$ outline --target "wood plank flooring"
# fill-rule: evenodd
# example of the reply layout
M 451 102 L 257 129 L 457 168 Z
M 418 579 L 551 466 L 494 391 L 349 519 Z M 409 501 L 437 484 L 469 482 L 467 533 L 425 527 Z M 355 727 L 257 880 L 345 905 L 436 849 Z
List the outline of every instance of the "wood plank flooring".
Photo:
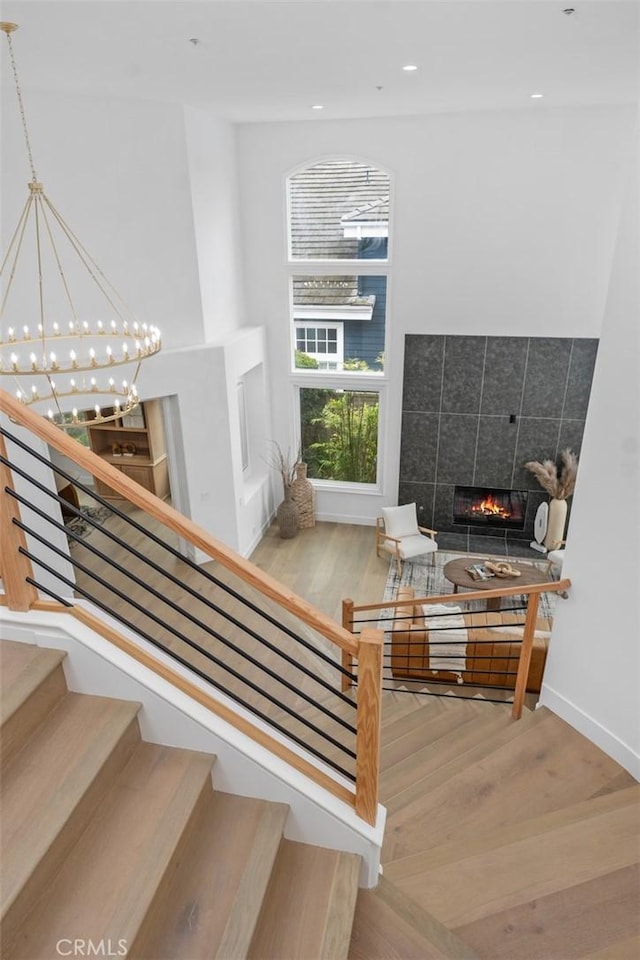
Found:
M 487 960 L 578 960 L 636 960 L 638 953 L 638 799 L 629 790 L 635 781 L 612 761 L 547 711 L 538 711 L 513 724 L 508 705 L 425 698 L 402 691 L 383 693 L 383 727 L 381 800 L 388 805 L 387 837 L 383 854 L 385 885 L 358 901 L 351 960 L 380 960 L 458 956 L 481 957 Z M 389 562 L 375 556 L 372 527 L 320 523 L 291 540 L 281 540 L 272 526 L 250 559 L 338 622 L 345 596 L 359 603 L 382 598 Z M 317 710 L 298 697 L 298 689 L 313 695 L 313 682 L 281 666 L 283 678 L 292 677 L 297 685 L 290 709 L 317 717 Z M 169 626 L 186 622 L 165 604 L 163 618 Z M 384 931 L 376 938 L 374 921 L 366 917 L 385 917 Z M 205 566 L 224 581 L 226 574 L 214 563 Z M 238 613 L 234 600 L 226 602 L 225 612 Z M 177 564 L 177 577 L 190 578 Z M 283 712 L 273 707 L 272 715 L 280 718 Z M 141 567 L 143 577 L 156 578 Z

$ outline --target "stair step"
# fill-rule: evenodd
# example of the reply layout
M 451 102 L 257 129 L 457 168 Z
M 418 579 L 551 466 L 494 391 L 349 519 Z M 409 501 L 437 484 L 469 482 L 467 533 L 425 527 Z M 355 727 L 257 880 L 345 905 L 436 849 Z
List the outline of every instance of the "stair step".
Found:
M 381 722 L 382 730 L 399 720 L 404 716 L 415 712 L 430 703 L 438 704 L 442 703 L 442 698 L 432 698 L 425 703 L 426 698 L 410 692 L 402 691 L 394 692 L 385 689 L 382 694 L 382 718 Z
M 383 876 L 375 890 L 359 890 L 349 954 L 349 960 L 372 960 L 383 957 L 387 960 L 449 960 L 477 960 L 478 954 L 430 914 L 425 911 Z
M 288 809 L 287 805 L 218 793 L 214 793 L 194 828 L 176 870 L 166 880 L 146 918 L 132 954 L 139 958 L 173 957 L 188 960 L 205 956 L 222 960 L 246 957 L 281 840 Z
M 55 945 L 62 938 L 80 938 L 86 941 L 133 945 L 166 871 L 173 870 L 182 853 L 179 843 L 192 818 L 200 812 L 205 798 L 211 795 L 211 755 L 141 742 L 97 809 L 88 826 L 65 860 L 52 887 L 44 894 L 3 955 L 8 959 L 48 960 L 56 955 Z
M 409 882 L 407 862 L 386 867 L 389 878 L 452 929 L 478 921 L 493 914 L 521 906 L 577 885 L 635 865 L 640 861 L 640 819 L 638 815 L 638 792 L 635 788 L 624 792 L 626 796 L 615 805 L 611 795 L 592 802 L 594 814 L 567 821 L 564 811 L 558 811 L 557 824 L 553 816 L 541 817 L 536 825 L 522 824 L 520 839 L 512 828 L 510 842 L 498 847 L 493 846 L 452 862 L 446 862 L 445 852 L 432 851 L 433 863 L 429 865 L 429 853 L 422 860 L 420 876 L 414 872 Z M 413 857 L 412 869 L 417 868 L 417 859 Z
M 347 960 L 358 888 L 360 858 L 355 855 L 284 840 L 281 845 L 248 955 L 254 960 Z
M 640 867 L 636 864 L 594 878 L 575 885 L 556 890 L 545 896 L 536 896 L 528 902 L 502 910 L 475 922 L 457 927 L 456 933 L 472 944 L 481 956 L 490 957 L 494 960 L 513 960 L 513 956 L 524 957 L 560 957 L 564 960 L 581 960 L 599 948 L 607 950 L 612 938 L 627 944 L 624 952 L 603 954 L 627 960 L 639 956 L 637 939 L 634 948 L 629 941 L 638 931 L 638 896 L 640 889 Z
M 640 956 L 640 932 L 631 937 L 611 943 L 601 949 L 582 955 L 582 960 L 629 960 Z
M 137 720 L 138 704 L 106 698 L 68 693 L 50 713 L 45 724 L 41 725 L 4 771 L 0 793 L 3 815 L 3 876 L 1 904 L 3 937 L 8 941 L 32 903 L 50 883 L 52 877 L 64 861 L 114 777 L 127 760 L 139 739 Z
M 430 698 L 410 711 L 404 713 L 397 718 L 388 720 L 386 724 L 382 724 L 381 741 L 383 748 L 395 742 L 413 730 L 416 726 L 428 724 L 447 708 L 449 701 L 442 698 Z
M 396 860 L 412 853 L 530 817 L 535 817 L 588 798 L 606 782 L 620 773 L 619 765 L 557 717 L 542 708 L 525 719 L 512 723 L 483 744 L 479 744 L 411 787 L 388 805 L 390 810 L 395 805 L 394 824 L 386 846 L 389 858 Z
M 383 802 L 391 809 L 395 808 L 394 799 L 413 786 L 415 782 L 473 747 L 476 742 L 485 742 L 509 723 L 508 714 L 491 711 L 480 717 L 470 705 L 456 702 L 449 711 L 445 710 L 423 726 L 418 726 L 399 741 L 384 747 L 381 752 L 381 763 L 380 794 Z
M 61 663 L 67 654 L 63 651 L 45 649 L 32 644 L 3 640 L 0 644 L 0 674 L 1 680 L 0 703 L 0 724 L 2 731 L 0 742 L 0 762 L 3 767 L 15 756 L 47 715 L 66 693 L 67 689 Z

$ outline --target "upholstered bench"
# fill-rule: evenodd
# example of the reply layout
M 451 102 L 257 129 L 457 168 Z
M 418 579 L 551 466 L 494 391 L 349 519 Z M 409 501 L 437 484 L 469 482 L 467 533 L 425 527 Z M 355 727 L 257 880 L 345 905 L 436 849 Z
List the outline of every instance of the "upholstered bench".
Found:
M 433 665 L 442 659 L 442 646 L 429 642 L 429 635 L 435 633 L 426 623 L 423 605 L 409 605 L 397 609 L 391 635 L 391 672 L 395 679 L 419 680 L 432 682 L 469 683 L 493 687 L 514 688 L 523 631 L 523 614 L 506 611 L 488 611 L 460 614 L 466 629 L 466 647 L 460 644 L 459 650 L 464 656 L 463 670 L 433 669 Z M 527 690 L 539 693 L 546 659 L 551 622 L 544 618 L 537 618 Z M 399 588 L 397 600 L 413 599 L 415 595 L 413 588 Z M 438 640 L 448 637 L 445 631 L 438 631 Z

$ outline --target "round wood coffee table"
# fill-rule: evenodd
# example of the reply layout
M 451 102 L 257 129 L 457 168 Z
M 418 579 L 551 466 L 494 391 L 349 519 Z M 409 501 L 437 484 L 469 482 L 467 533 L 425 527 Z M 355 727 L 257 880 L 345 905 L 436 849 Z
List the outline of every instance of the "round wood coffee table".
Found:
M 454 585 L 454 593 L 458 593 L 458 588 L 473 590 L 491 590 L 506 587 L 544 583 L 549 580 L 549 574 L 532 565 L 514 562 L 509 559 L 505 558 L 511 567 L 520 571 L 521 577 L 502 578 L 497 576 L 485 581 L 475 581 L 467 571 L 467 568 L 474 564 L 481 564 L 487 561 L 475 557 L 466 556 L 448 562 L 443 569 L 444 577 Z M 488 610 L 499 610 L 501 605 L 501 597 L 494 597 L 486 600 Z

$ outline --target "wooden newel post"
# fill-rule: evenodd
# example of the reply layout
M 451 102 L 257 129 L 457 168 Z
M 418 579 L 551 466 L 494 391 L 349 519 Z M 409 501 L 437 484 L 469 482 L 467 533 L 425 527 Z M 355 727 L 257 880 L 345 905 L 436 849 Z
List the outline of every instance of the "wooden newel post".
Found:
M 342 625 L 345 630 L 352 632 L 353 618 L 353 610 L 354 604 L 352 599 L 343 599 L 342 604 Z M 341 662 L 342 668 L 353 674 L 353 657 L 348 651 L 342 650 Z M 352 681 L 345 674 L 341 674 L 341 691 L 344 693 L 351 689 L 352 685 Z
M 529 672 L 540 597 L 539 593 L 529 593 L 527 615 L 525 621 L 515 686 L 512 710 L 512 717 L 515 721 L 521 717 Z
M 356 782 L 355 805 L 356 813 L 369 824 L 375 824 L 377 811 L 380 752 L 381 702 L 382 670 L 384 635 L 382 631 L 373 629 L 363 629 L 359 637 L 356 755 Z
M 23 612 L 28 611 L 38 598 L 37 589 L 26 581 L 27 577 L 33 577 L 31 563 L 28 558 L 18 551 L 20 547 L 26 547 L 26 539 L 22 530 L 12 522 L 14 518 L 20 519 L 19 503 L 5 491 L 5 487 L 14 488 L 12 473 L 8 466 L 0 461 L 0 561 L 2 578 L 6 600 L 9 609 Z M 4 438 L 0 433 L 0 455 L 6 459 L 7 453 Z

